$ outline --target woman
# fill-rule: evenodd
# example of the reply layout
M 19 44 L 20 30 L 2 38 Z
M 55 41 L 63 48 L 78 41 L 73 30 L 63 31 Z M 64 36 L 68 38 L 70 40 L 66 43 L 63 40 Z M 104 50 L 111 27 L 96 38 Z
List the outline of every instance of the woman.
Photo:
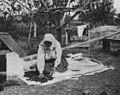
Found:
M 62 55 L 62 51 L 60 43 L 58 42 L 52 34 L 45 34 L 44 37 L 39 46 L 37 60 L 37 68 L 39 72 L 40 76 L 41 77 L 45 76 L 52 75 L 52 74 L 54 71 L 63 72 L 67 70 L 68 63 L 67 62 L 63 57 Z

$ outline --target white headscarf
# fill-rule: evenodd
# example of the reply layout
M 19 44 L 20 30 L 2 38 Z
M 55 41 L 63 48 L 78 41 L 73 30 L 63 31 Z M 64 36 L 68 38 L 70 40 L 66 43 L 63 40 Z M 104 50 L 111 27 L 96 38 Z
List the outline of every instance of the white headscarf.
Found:
M 43 39 L 39 46 L 38 52 L 37 63 L 37 67 L 39 72 L 42 73 L 44 69 L 45 63 L 45 58 L 44 45 L 45 40 L 46 41 L 50 41 L 52 44 L 50 47 L 50 49 L 54 51 L 56 55 L 55 54 L 56 58 L 55 63 L 55 67 L 56 67 L 60 64 L 61 60 L 62 53 L 62 49 L 60 44 L 55 38 L 52 34 L 45 34 Z
M 55 48 L 59 43 L 52 34 L 48 33 L 46 34 L 45 34 L 43 39 L 41 43 L 39 44 L 42 46 L 44 46 L 44 42 L 47 41 L 51 42 L 52 44 L 50 48 L 51 49 Z

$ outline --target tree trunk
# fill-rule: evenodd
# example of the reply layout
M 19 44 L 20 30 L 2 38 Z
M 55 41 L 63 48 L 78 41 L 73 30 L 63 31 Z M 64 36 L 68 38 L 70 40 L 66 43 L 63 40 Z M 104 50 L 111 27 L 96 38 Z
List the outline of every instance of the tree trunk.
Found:
M 33 35 L 36 39 L 37 35 L 37 25 L 34 21 L 33 23 L 34 27 L 34 35 Z
M 28 45 L 30 45 L 31 35 L 32 29 L 32 25 L 33 25 L 31 21 L 30 25 L 30 29 L 28 39 Z
M 62 19 L 61 19 L 60 24 L 61 26 L 64 22 L 65 18 L 67 14 L 66 12 L 65 12 Z M 71 0 L 68 0 L 66 7 L 66 8 L 70 6 L 69 5 Z
M 57 40 L 61 43 L 62 42 L 61 38 L 62 34 L 62 28 L 58 28 L 57 31 Z

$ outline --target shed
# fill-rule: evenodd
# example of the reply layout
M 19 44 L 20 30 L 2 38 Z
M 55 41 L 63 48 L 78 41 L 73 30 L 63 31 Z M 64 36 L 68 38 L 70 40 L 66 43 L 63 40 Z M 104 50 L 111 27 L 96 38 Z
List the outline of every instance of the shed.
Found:
M 19 45 L 18 47 L 18 45 L 15 41 L 9 34 L 4 32 L 0 32 L 0 79 L 1 79 L 0 83 L 5 79 L 2 77 L 5 77 L 1 75 L 1 72 L 6 72 L 6 55 L 7 53 L 12 51 L 18 53 L 20 57 L 26 56 L 25 55 L 25 54 L 23 50 L 22 51 L 22 47 L 21 49 Z

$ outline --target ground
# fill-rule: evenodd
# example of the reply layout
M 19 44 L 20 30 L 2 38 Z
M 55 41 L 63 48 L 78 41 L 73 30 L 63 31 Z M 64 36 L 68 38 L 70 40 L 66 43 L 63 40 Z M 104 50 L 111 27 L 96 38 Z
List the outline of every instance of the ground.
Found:
M 82 76 L 77 80 L 67 80 L 56 83 L 46 86 L 29 86 L 25 84 L 25 83 L 18 79 L 17 80 L 14 76 L 14 81 L 12 80 L 4 84 L 3 83 L 4 89 L 4 91 L 2 91 L 1 90 L 0 95 L 85 95 L 84 92 L 89 92 L 90 94 L 88 95 L 105 95 L 107 94 L 101 94 L 99 93 L 105 92 L 109 95 L 120 95 L 120 60 L 119 56 L 114 56 L 109 53 L 106 53 L 104 52 L 100 49 L 90 51 L 82 50 L 78 48 L 74 48 L 74 49 L 65 50 L 64 52 L 65 54 L 70 53 L 72 53 L 81 52 L 85 54 L 83 55 L 92 58 L 94 58 L 100 61 L 105 65 L 110 66 L 112 66 L 116 69 L 112 70 L 109 70 L 98 74 L 87 76 Z M 25 50 L 28 54 L 36 53 L 37 48 L 38 47 L 33 44 L 37 43 L 36 44 L 40 43 L 34 40 L 32 42 L 32 48 L 29 50 L 27 50 L 25 41 L 24 39 L 21 41 L 17 41 Z

